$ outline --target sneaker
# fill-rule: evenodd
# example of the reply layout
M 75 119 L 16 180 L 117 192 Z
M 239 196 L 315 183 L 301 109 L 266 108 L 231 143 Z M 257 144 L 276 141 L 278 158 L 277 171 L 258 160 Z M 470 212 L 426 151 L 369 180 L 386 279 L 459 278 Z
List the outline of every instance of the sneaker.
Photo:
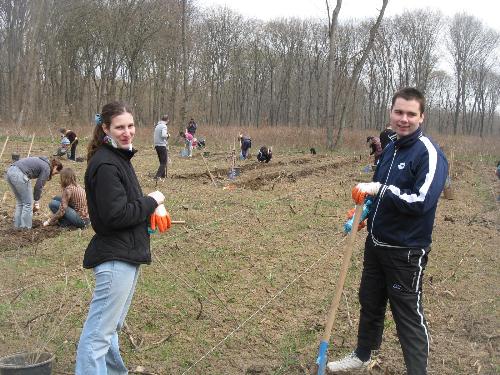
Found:
M 370 361 L 370 359 L 364 362 L 360 360 L 357 356 L 355 352 L 352 352 L 342 359 L 337 361 L 332 361 L 327 364 L 327 368 L 329 373 L 342 373 L 347 371 L 356 370 L 360 371 L 366 369 Z

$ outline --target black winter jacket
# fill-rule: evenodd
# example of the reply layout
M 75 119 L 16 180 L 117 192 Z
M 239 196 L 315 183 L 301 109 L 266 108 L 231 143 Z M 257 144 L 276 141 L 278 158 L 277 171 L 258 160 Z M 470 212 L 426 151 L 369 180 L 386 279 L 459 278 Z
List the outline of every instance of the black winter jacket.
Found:
M 138 180 L 130 160 L 136 151 L 117 149 L 107 145 L 102 145 L 89 161 L 85 175 L 85 187 L 90 218 L 93 229 L 96 233 L 89 243 L 84 256 L 83 264 L 84 268 L 92 268 L 104 262 L 112 260 L 120 260 L 135 264 L 149 264 L 151 259 L 149 234 L 147 230 L 149 217 L 154 211 L 157 206 L 156 200 L 148 196 L 143 196 Z
M 427 248 L 431 243 L 431 237 L 437 204 L 448 174 L 448 163 L 443 153 L 420 129 L 413 133 L 388 144 L 381 155 L 374 175 L 373 180 L 382 184 L 368 217 L 368 230 L 375 245 L 388 247 L 403 248 Z

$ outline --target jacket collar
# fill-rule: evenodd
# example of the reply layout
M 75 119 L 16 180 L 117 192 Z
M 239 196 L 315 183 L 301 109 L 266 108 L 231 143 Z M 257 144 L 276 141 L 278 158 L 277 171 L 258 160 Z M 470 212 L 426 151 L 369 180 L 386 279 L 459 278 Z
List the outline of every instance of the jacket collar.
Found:
M 121 149 L 119 148 L 115 148 L 110 145 L 106 144 L 103 144 L 104 147 L 109 150 L 115 153 L 121 157 L 127 160 L 129 160 L 134 156 L 137 151 L 136 149 L 128 150 Z
M 398 139 L 394 142 L 395 147 L 398 148 L 402 148 L 409 147 L 415 143 L 423 134 L 423 133 L 420 126 L 416 131 L 411 134 L 408 135 Z

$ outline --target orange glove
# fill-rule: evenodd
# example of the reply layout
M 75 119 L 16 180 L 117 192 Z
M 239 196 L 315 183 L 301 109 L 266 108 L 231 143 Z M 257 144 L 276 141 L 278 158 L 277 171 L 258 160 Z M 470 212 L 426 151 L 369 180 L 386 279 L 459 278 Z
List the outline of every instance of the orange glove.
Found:
M 166 210 L 165 205 L 161 204 L 155 209 L 154 213 L 150 217 L 150 226 L 152 231 L 158 229 L 161 234 L 171 227 L 171 219 L 169 214 Z
M 348 210 L 347 214 L 347 218 L 348 220 L 352 218 L 354 216 L 355 212 L 355 208 L 351 208 L 353 209 Z M 366 225 L 366 219 L 362 221 L 358 224 L 358 231 L 359 231 L 365 227 Z
M 380 189 L 381 185 L 379 182 L 371 182 L 369 183 L 360 183 L 355 186 L 352 191 L 352 197 L 354 201 L 357 205 L 364 203 L 365 199 L 368 195 L 375 196 L 377 195 Z

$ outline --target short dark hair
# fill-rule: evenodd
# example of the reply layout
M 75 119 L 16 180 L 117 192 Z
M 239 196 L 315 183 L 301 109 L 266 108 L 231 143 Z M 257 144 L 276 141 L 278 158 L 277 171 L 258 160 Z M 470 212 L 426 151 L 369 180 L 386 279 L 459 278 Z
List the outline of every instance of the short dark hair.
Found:
M 401 98 L 407 100 L 407 101 L 412 100 L 416 100 L 420 105 L 420 110 L 421 114 L 424 113 L 425 109 L 425 103 L 426 101 L 424 96 L 421 91 L 415 88 L 411 87 L 406 87 L 401 89 L 395 93 L 392 99 L 391 110 L 394 106 L 395 102 L 397 98 Z
M 161 117 L 161 121 L 168 121 L 169 120 L 169 116 L 165 114 L 166 115 L 164 115 Z

